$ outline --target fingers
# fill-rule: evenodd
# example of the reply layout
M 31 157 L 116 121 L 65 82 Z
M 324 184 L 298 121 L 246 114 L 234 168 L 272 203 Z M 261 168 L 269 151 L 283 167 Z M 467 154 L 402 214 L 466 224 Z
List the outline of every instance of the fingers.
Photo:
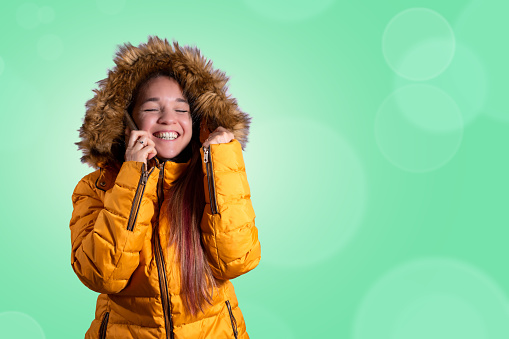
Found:
M 213 131 L 205 141 L 203 144 L 203 147 L 207 147 L 211 144 L 215 144 L 228 143 L 235 138 L 232 132 L 220 126 Z
M 147 146 L 139 150 L 134 149 L 127 149 L 126 152 L 125 157 L 125 161 L 135 161 L 147 163 L 147 161 L 157 155 L 157 151 L 153 145 L 149 146 Z
M 127 144 L 125 156 L 125 161 L 134 161 L 147 162 L 147 160 L 152 158 L 158 154 L 155 148 L 155 144 L 149 136 L 146 131 L 131 131 Z
M 150 139 L 148 133 L 145 131 L 131 131 L 128 142 L 127 147 L 128 148 L 133 148 L 137 146 L 136 143 L 138 143 L 143 146 L 143 145 L 147 145 L 147 140 Z

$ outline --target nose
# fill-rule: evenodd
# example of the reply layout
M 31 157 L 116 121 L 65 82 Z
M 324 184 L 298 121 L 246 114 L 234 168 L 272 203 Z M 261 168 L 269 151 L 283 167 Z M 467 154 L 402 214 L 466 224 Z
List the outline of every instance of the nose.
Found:
M 172 109 L 166 108 L 162 110 L 161 111 L 157 122 L 160 124 L 167 125 L 169 125 L 175 122 L 176 118 L 176 111 L 175 113 Z

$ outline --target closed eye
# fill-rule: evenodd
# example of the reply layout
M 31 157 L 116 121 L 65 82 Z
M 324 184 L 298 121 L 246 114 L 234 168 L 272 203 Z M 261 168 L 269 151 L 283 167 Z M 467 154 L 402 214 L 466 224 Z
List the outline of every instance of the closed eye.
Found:
M 176 112 L 181 113 L 186 113 L 189 111 L 185 110 L 175 110 Z
M 143 112 L 155 112 L 159 110 L 157 109 L 147 109 L 143 110 Z

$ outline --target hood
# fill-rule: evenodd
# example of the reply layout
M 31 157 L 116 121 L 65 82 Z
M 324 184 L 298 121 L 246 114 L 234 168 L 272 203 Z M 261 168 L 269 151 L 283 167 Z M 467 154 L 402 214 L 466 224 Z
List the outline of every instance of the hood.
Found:
M 95 168 L 102 167 L 119 167 L 124 159 L 125 147 L 124 142 L 125 114 L 133 98 L 133 94 L 139 83 L 150 75 L 159 71 L 168 71 L 179 83 L 189 103 L 193 120 L 201 121 L 200 136 L 201 143 L 207 138 L 209 133 L 219 126 L 229 129 L 244 148 L 247 142 L 250 117 L 239 109 L 236 100 L 229 95 L 227 86 L 228 78 L 224 73 L 212 67 L 212 62 L 203 57 L 197 47 L 179 46 L 177 42 L 170 43 L 157 37 L 149 37 L 148 42 L 135 47 L 128 43 L 119 47 L 114 61 L 116 65 L 108 73 L 107 78 L 99 81 L 94 97 L 86 103 L 86 113 L 83 124 L 79 130 L 81 141 L 76 143 L 83 154 L 81 161 Z

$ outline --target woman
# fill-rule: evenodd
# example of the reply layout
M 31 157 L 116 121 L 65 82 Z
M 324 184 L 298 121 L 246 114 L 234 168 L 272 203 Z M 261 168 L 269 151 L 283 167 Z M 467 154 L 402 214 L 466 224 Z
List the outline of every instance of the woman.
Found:
M 230 280 L 253 269 L 260 261 L 260 249 L 241 150 L 247 140 L 249 117 L 238 109 L 236 101 L 227 95 L 227 78 L 200 55 L 199 50 L 168 43 L 156 37 L 150 37 L 147 43 L 137 47 L 127 44 L 120 48 L 115 59 L 116 65 L 100 83 L 88 105 L 78 144 L 83 153 L 82 161 L 98 169 L 85 177 L 78 183 L 72 197 L 74 209 L 70 224 L 72 245 L 72 264 L 74 271 L 86 286 L 99 293 L 95 316 L 85 338 L 248 338 L 243 318 Z

